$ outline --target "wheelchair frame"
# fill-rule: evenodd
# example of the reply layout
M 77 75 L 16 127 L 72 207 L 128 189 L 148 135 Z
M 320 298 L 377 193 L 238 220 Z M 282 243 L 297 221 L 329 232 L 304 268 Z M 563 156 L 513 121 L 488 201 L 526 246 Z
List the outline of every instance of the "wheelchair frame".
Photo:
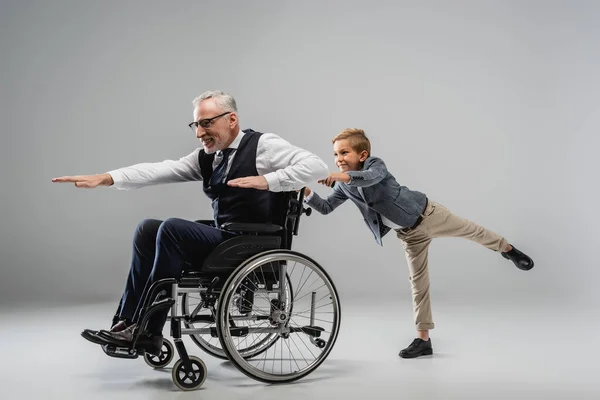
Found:
M 337 338 L 340 322 L 340 306 L 336 288 L 324 269 L 313 260 L 302 254 L 291 250 L 292 237 L 298 235 L 301 214 L 311 215 L 312 209 L 303 207 L 304 189 L 298 192 L 279 193 L 284 215 L 280 225 L 255 223 L 225 223 L 220 228 L 240 234 L 219 244 L 207 258 L 203 264 L 201 271 L 184 271 L 180 279 L 168 278 L 153 283 L 145 293 L 139 313 L 139 323 L 133 333 L 134 339 L 130 348 L 122 348 L 109 344 L 102 346 L 105 353 L 113 357 L 136 358 L 142 353 L 147 364 L 155 368 L 162 368 L 169 364 L 176 350 L 180 358 L 176 363 L 172 372 L 173 381 L 181 390 L 194 390 L 201 386 L 206 378 L 206 366 L 199 358 L 189 355 L 182 339 L 182 335 L 190 335 L 196 344 L 209 354 L 232 361 L 241 372 L 254 379 L 268 383 L 290 382 L 301 378 L 316 369 L 325 359 L 331 350 Z M 334 321 L 328 344 L 320 336 L 323 329 L 315 326 L 315 291 L 311 295 L 310 325 L 299 327 L 283 325 L 283 328 L 228 328 L 224 331 L 226 325 L 241 319 L 258 317 L 230 316 L 228 310 L 222 311 L 228 303 L 222 303 L 223 298 L 232 298 L 232 285 L 253 263 L 274 258 L 279 267 L 278 276 L 273 269 L 273 281 L 265 282 L 267 293 L 274 293 L 276 283 L 280 298 L 286 297 L 288 284 L 293 292 L 286 269 L 287 261 L 277 261 L 277 257 L 299 260 L 313 267 L 328 285 L 334 309 Z M 267 350 L 282 336 L 300 332 L 308 335 L 312 344 L 321 349 L 325 348 L 324 354 L 308 372 L 282 377 L 250 371 L 240 365 L 240 355 L 232 353 L 224 336 L 234 336 L 252 333 L 274 333 L 274 341 L 256 354 L 249 354 L 248 359 Z M 164 350 L 155 361 L 155 356 L 135 347 L 138 339 L 143 333 L 149 319 L 155 312 L 170 308 L 170 331 L 175 347 L 166 338 L 162 341 Z M 199 293 L 202 301 L 191 314 L 178 314 L 177 306 L 180 295 L 186 296 L 192 293 Z M 204 348 L 192 335 L 207 334 L 218 337 L 225 357 L 218 356 Z M 194 322 L 215 323 L 216 327 L 202 328 L 181 327 Z M 291 318 L 291 310 L 276 311 L 277 318 Z M 196 315 L 199 309 L 210 309 L 212 317 Z M 171 288 L 171 296 L 159 299 L 160 293 L 167 288 Z M 199 220 L 195 222 L 214 225 L 213 221 Z

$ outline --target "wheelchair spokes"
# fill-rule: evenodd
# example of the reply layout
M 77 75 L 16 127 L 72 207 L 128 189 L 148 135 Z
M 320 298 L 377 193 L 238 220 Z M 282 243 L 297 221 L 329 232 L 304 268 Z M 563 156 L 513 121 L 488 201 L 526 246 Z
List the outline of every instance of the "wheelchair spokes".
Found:
M 229 280 L 219 300 L 227 304 L 228 313 L 219 313 L 217 328 L 222 348 L 243 373 L 266 382 L 278 382 L 298 379 L 314 370 L 328 355 L 336 339 L 339 328 L 339 316 L 340 306 L 335 287 L 323 269 L 305 256 L 289 251 L 275 251 L 260 256 L 244 264 Z M 232 325 L 232 321 L 237 322 L 231 305 L 246 312 L 244 329 Z M 250 357 L 244 356 L 244 349 L 255 345 L 261 336 L 268 335 L 269 341 L 262 339 L 260 352 Z M 280 285 L 279 276 L 286 276 L 286 284 Z

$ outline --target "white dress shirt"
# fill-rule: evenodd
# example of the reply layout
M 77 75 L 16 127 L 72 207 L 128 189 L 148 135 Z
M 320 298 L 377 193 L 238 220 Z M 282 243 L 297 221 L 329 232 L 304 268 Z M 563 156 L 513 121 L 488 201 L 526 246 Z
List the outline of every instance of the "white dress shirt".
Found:
M 329 173 L 328 168 L 324 161 L 313 153 L 295 146 L 273 133 L 265 133 L 260 136 L 257 146 L 256 161 L 256 167 L 258 174 L 266 178 L 268 185 L 268 190 L 274 192 L 298 190 L 310 183 L 326 178 Z M 167 160 L 151 163 L 141 163 L 113 170 L 108 172 L 114 180 L 113 188 L 123 190 L 139 189 L 147 186 L 170 183 L 193 181 L 201 181 L 202 177 L 198 161 L 199 147 L 188 155 L 176 160 Z M 229 148 L 237 149 L 245 134 L 241 129 Z M 222 155 L 218 150 L 213 162 L 213 169 L 220 162 Z M 229 158 L 227 173 L 237 152 L 233 151 Z

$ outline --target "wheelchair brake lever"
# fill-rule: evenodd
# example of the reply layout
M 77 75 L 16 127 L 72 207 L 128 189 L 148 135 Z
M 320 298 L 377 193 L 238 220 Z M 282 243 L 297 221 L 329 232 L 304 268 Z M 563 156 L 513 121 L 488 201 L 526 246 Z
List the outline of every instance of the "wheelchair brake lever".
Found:
M 207 289 L 207 293 L 210 293 L 215 285 L 219 282 L 219 277 L 217 276 L 213 278 Z

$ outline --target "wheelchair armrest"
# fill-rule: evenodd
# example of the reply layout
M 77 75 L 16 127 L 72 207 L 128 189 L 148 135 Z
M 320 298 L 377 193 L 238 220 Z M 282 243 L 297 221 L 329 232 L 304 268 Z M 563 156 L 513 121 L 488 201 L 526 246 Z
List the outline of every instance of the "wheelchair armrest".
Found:
M 238 232 L 263 233 L 274 233 L 282 230 L 283 228 L 278 225 L 266 223 L 246 223 L 228 222 L 221 225 L 221 229 L 229 231 Z

